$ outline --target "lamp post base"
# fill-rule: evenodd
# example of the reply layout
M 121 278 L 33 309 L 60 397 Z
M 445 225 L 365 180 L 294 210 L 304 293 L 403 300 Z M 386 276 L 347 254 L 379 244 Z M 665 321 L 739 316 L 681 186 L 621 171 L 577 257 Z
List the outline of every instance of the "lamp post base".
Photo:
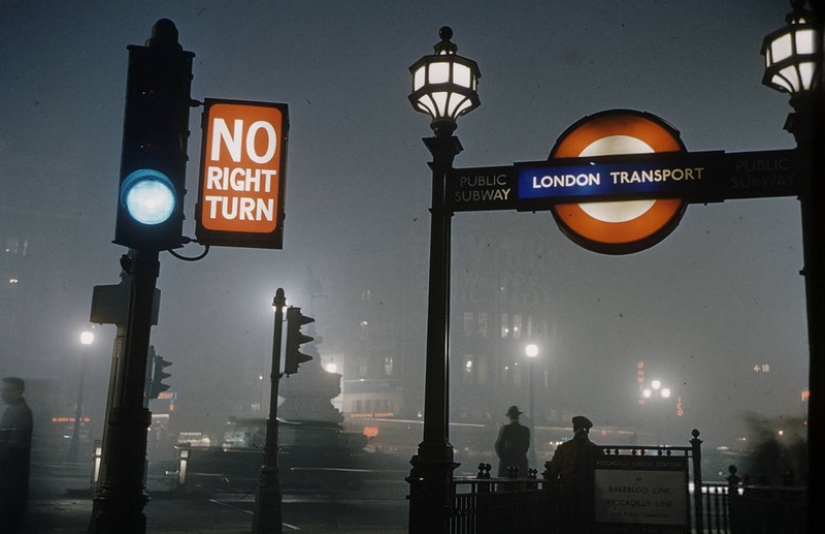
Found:
M 450 516 L 453 505 L 453 472 L 460 464 L 452 461 L 453 451 L 452 446 L 429 449 L 422 445 L 418 447 L 421 454 L 432 453 L 432 456 L 442 456 L 441 461 L 434 458 L 424 460 L 418 455 L 413 456 L 409 463 L 413 466 L 407 481 L 410 485 L 409 534 L 432 534 L 449 533 Z
M 282 530 L 282 514 L 281 510 L 282 498 L 278 468 L 263 467 L 256 498 L 256 505 L 252 528 L 253 534 L 268 534 L 273 533 L 280 534 Z

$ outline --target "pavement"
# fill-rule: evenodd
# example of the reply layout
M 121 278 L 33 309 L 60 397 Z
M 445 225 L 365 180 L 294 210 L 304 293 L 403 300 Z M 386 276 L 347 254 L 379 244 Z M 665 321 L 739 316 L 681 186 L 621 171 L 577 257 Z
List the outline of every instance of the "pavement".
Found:
M 291 493 L 285 487 L 282 507 L 283 533 L 395 534 L 407 531 L 406 483 L 401 479 L 397 485 L 378 484 L 373 490 L 365 490 L 333 493 Z M 161 534 L 249 534 L 251 530 L 255 496 L 254 491 L 186 494 L 180 494 L 163 487 L 162 481 L 150 480 L 147 485 L 147 492 L 152 499 L 144 508 L 147 524 L 146 532 Z M 88 470 L 83 466 L 33 466 L 31 479 L 26 534 L 86 534 L 91 516 L 93 496 Z

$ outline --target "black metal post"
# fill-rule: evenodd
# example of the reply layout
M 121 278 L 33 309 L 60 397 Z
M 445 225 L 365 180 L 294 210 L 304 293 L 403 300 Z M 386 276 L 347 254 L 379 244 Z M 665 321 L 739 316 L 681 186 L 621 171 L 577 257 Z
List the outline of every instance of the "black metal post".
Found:
M 269 410 L 264 451 L 264 458 L 256 498 L 256 504 L 253 517 L 252 533 L 257 534 L 282 533 L 282 516 L 281 512 L 282 498 L 278 467 L 278 432 L 277 409 L 280 373 L 283 310 L 286 305 L 285 294 L 283 288 L 278 288 L 273 303 L 275 310 L 273 341 L 272 349 L 271 390 Z
M 411 502 L 411 510 L 419 510 L 423 513 L 410 513 L 410 532 L 433 534 L 448 532 L 453 470 L 459 465 L 454 462 L 454 452 L 449 440 L 449 331 L 450 295 L 451 221 L 453 213 L 446 207 L 446 183 L 454 158 L 463 149 L 457 137 L 452 136 L 456 123 L 433 125 L 435 136 L 423 140 L 432 155 L 432 198 L 429 273 L 425 400 L 423 440 L 420 444 L 411 477 L 416 476 L 424 480 L 421 492 L 413 491 L 410 499 L 421 499 L 420 503 Z
M 702 473 L 702 460 L 701 447 L 702 441 L 699 437 L 700 433 L 696 428 L 692 432 L 692 438 L 690 441 L 692 449 L 691 453 L 693 465 L 692 466 L 693 472 L 694 492 L 693 496 L 694 500 L 694 531 L 698 533 L 704 532 L 703 525 L 703 495 L 702 488 L 703 484 Z
M 131 296 L 123 357 L 120 367 L 114 371 L 115 383 L 107 416 L 107 427 L 104 433 L 103 454 L 100 483 L 94 501 L 90 531 L 97 534 L 120 534 L 145 533 L 147 519 L 142 511 L 149 498 L 145 493 L 144 475 L 148 426 L 151 422 L 151 414 L 143 405 L 145 372 L 152 320 L 155 288 L 160 266 L 157 251 L 135 251 L 131 262 Z
M 815 498 L 815 482 L 823 481 L 823 462 L 821 455 L 825 442 L 823 431 L 825 412 L 825 331 L 822 324 L 825 317 L 825 244 L 825 204 L 822 199 L 825 194 L 825 169 L 823 165 L 823 148 L 825 141 L 825 107 L 821 82 L 818 90 L 812 94 L 793 97 L 791 103 L 795 111 L 789 118 L 786 128 L 794 135 L 807 167 L 800 197 L 801 219 L 802 224 L 805 286 L 809 350 L 808 461 L 807 487 L 808 491 L 808 527 L 812 533 L 819 531 L 825 524 L 825 520 L 818 510 L 819 503 Z
M 529 397 L 528 402 L 529 421 L 530 442 L 529 449 L 530 467 L 536 467 L 536 450 L 535 445 L 536 441 L 535 436 L 535 418 L 534 385 L 534 363 L 535 357 L 528 357 L 529 361 L 528 392 Z
M 825 66 L 822 61 L 825 56 L 825 0 L 810 0 L 813 17 L 805 17 L 814 28 L 816 50 L 813 55 L 819 63 L 815 66 L 811 89 L 791 95 L 790 103 L 794 110 L 788 117 L 784 128 L 794 135 L 803 164 L 799 194 L 803 244 L 803 274 L 805 282 L 806 310 L 809 348 L 809 389 L 807 427 L 807 527 L 810 532 L 819 532 L 825 525 L 825 518 L 818 509 L 821 500 L 818 486 L 825 476 L 821 452 L 825 446 L 825 348 L 825 330 L 822 323 L 825 318 L 825 225 L 825 203 L 822 199 L 825 194 L 825 164 L 823 160 L 825 143 Z M 806 0 L 790 0 L 795 10 L 803 8 Z

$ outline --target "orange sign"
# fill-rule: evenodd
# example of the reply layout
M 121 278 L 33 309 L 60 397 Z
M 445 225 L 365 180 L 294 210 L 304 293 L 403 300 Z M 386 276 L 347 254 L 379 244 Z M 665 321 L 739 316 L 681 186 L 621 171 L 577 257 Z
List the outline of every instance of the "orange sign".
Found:
M 202 128 L 203 134 L 197 213 L 197 239 L 200 244 L 262 248 L 282 248 L 286 149 L 288 123 L 287 105 L 281 104 L 205 99 Z
M 644 250 L 660 242 L 677 226 L 688 204 L 682 199 L 651 199 L 645 200 L 557 204 L 551 210 L 562 231 L 580 246 L 600 253 L 625 254 Z M 550 158 L 576 158 L 580 157 L 686 151 L 678 131 L 661 119 L 648 113 L 626 110 L 611 110 L 586 117 L 567 129 L 558 140 L 551 153 Z

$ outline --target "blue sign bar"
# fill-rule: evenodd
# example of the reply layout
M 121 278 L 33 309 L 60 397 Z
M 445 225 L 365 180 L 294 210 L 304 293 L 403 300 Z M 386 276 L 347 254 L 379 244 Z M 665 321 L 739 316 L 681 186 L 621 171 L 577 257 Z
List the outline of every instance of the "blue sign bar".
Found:
M 452 211 L 478 211 L 501 210 L 533 211 L 549 209 L 558 203 L 631 200 L 636 199 L 679 198 L 691 203 L 721 202 L 728 199 L 770 197 L 798 195 L 802 178 L 808 172 L 795 149 L 772 151 L 734 153 L 714 152 L 685 153 L 680 152 L 559 159 L 536 162 L 524 162 L 509 166 L 452 169 L 447 184 L 447 204 Z
M 624 195 L 650 194 L 657 197 L 668 196 L 678 197 L 689 196 L 691 191 L 702 187 L 701 181 L 707 181 L 711 171 L 707 167 L 709 159 L 719 153 L 669 153 L 665 158 L 646 155 L 644 160 L 613 162 L 600 163 L 598 158 L 578 158 L 573 165 L 556 165 L 549 162 L 540 166 L 530 166 L 518 167 L 518 199 L 602 197 Z

